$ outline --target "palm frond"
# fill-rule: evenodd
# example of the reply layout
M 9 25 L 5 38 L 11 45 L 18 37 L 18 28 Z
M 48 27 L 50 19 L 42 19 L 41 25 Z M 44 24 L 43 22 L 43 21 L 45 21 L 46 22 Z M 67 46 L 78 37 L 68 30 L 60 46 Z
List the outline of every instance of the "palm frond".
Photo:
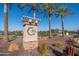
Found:
M 42 3 L 44 4 L 40 4 L 40 10 L 44 12 L 42 13 L 48 13 L 48 15 L 53 15 L 55 12 L 55 4 L 49 3 L 51 4 L 47 3 Z
M 27 3 L 18 3 L 16 4 L 21 10 L 25 10 L 28 5 L 29 7 L 29 4 Z
M 71 12 L 73 11 L 68 8 L 63 7 L 59 7 L 56 12 L 60 15 L 64 15 L 62 16 L 67 15 L 71 15 L 75 13 Z

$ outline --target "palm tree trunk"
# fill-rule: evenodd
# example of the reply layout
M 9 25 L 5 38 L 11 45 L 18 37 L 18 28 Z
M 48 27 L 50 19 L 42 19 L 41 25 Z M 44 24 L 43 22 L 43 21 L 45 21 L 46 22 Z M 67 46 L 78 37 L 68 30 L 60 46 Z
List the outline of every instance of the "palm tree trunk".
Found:
M 36 11 L 34 11 L 34 20 L 36 16 Z
M 51 18 L 49 14 L 49 21 L 48 19 L 49 25 L 49 39 L 51 39 Z
M 62 37 L 64 37 L 64 16 L 61 16 L 62 22 Z
M 32 5 L 33 9 L 33 13 L 34 13 L 33 17 L 35 18 L 36 16 L 36 3 L 33 3 Z
M 7 40 L 8 40 L 8 4 L 6 3 L 4 3 L 4 39 Z

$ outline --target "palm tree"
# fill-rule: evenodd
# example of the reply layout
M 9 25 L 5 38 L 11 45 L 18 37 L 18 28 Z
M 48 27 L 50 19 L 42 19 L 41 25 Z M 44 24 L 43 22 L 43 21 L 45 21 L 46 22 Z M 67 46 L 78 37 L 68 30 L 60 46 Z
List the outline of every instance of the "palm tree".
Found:
M 8 37 L 8 4 L 6 3 L 4 3 L 4 39 L 6 40 L 10 39 Z
M 42 6 L 41 10 L 42 9 L 48 13 L 48 16 L 49 20 L 48 18 L 49 23 L 48 21 L 49 27 L 49 39 L 51 39 L 51 16 L 54 15 L 55 9 L 55 5 L 50 3 L 51 4 L 47 3 L 45 4 L 41 4 L 41 8 Z
M 71 10 L 67 8 L 63 7 L 59 7 L 57 10 L 57 13 L 61 16 L 62 26 L 62 37 L 64 37 L 64 16 L 73 14 Z

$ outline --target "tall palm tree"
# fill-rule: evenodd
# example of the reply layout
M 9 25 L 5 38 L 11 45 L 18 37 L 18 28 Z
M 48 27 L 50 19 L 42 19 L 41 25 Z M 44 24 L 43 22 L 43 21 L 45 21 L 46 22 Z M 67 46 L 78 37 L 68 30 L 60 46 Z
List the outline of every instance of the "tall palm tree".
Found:
M 62 37 L 64 37 L 64 17 L 67 15 L 72 15 L 73 13 L 69 8 L 61 7 L 60 6 L 57 10 L 57 13 L 61 16 L 62 28 Z
M 8 3 L 4 3 L 4 39 L 8 41 L 9 41 L 8 33 Z M 12 4 L 9 5 L 10 6 L 11 5 L 12 7 Z
M 49 39 L 51 39 L 51 16 L 53 16 L 55 11 L 55 5 L 50 3 L 45 3 L 47 4 L 41 4 L 41 7 L 43 8 L 40 8 L 44 10 L 45 13 L 45 10 L 47 14 L 48 12 L 48 18 L 49 30 Z
M 6 40 L 10 39 L 8 37 L 8 4 L 6 3 L 4 3 L 4 39 Z

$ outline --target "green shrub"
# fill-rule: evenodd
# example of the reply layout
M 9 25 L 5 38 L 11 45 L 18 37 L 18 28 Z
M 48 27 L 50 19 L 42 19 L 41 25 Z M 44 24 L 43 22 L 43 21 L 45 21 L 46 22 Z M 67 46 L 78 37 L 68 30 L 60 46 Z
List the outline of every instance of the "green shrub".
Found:
M 38 53 L 39 51 L 40 55 L 45 55 L 48 50 L 48 48 L 46 44 L 47 43 L 41 43 L 38 48 Z
M 3 35 L 0 35 L 0 39 L 3 39 Z
M 47 36 L 47 32 L 45 31 L 40 31 L 39 33 L 38 31 L 38 36 L 41 37 Z
M 12 41 L 16 39 L 16 35 L 10 35 L 9 41 Z
M 63 44 L 59 42 L 56 43 L 52 45 L 55 47 L 60 48 L 64 47 L 63 46 Z

